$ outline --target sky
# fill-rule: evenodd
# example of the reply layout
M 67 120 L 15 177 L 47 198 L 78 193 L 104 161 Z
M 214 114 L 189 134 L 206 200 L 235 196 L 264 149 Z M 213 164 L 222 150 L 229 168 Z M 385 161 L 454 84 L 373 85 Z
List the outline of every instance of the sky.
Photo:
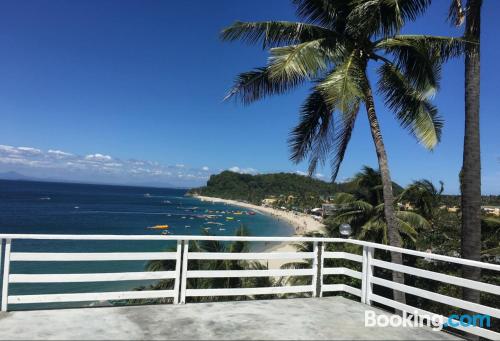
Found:
M 218 32 L 235 21 L 296 20 L 294 9 L 290 1 L 280 0 L 235 1 L 231 0 L 195 1 L 105 0 L 68 1 L 50 0 L 13 0 L 0 3 L 0 172 L 14 171 L 34 177 L 95 182 L 195 186 L 204 184 L 210 175 L 226 169 L 252 174 L 282 171 L 304 173 L 308 164 L 294 164 L 289 159 L 288 134 L 298 121 L 298 110 L 308 91 L 310 83 L 287 95 L 266 99 L 249 106 L 222 101 L 237 74 L 266 64 L 268 53 L 255 46 L 220 41 Z M 399 126 L 377 95 L 376 105 L 387 150 L 392 179 L 402 185 L 424 178 L 445 182 L 445 193 L 459 193 L 458 176 L 462 161 L 464 108 L 463 97 L 463 60 L 453 60 L 444 67 L 441 88 L 434 100 L 445 120 L 442 141 L 433 152 L 427 151 Z M 482 30 L 481 91 L 482 192 L 486 194 L 500 194 L 500 118 L 498 106 L 500 65 L 500 50 L 497 43 L 500 30 L 496 13 L 500 12 L 500 1 L 484 0 Z M 345 181 L 364 165 L 378 167 L 375 152 L 364 110 L 362 109 L 337 180 Z M 404 33 L 411 33 L 459 36 L 462 32 L 445 22 L 449 0 L 435 1 L 425 15 L 405 27 Z M 330 168 L 320 167 L 315 176 L 328 181 Z M 372 84 L 375 75 L 371 70 Z

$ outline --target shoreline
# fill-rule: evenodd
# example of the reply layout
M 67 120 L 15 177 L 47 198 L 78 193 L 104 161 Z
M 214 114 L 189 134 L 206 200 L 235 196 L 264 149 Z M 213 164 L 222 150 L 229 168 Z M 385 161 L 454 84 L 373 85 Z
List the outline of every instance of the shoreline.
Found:
M 295 232 L 292 236 L 301 236 L 309 232 L 324 232 L 324 224 L 314 219 L 310 216 L 302 213 L 289 212 L 273 208 L 260 206 L 252 204 L 229 199 L 225 199 L 214 197 L 210 197 L 197 195 L 193 195 L 193 198 L 203 201 L 215 203 L 222 203 L 245 208 L 250 209 L 269 216 L 276 219 L 283 219 L 292 227 Z M 265 249 L 270 252 L 294 252 L 296 251 L 292 244 L 283 242 Z M 269 269 L 276 269 L 288 262 L 284 260 L 268 260 Z

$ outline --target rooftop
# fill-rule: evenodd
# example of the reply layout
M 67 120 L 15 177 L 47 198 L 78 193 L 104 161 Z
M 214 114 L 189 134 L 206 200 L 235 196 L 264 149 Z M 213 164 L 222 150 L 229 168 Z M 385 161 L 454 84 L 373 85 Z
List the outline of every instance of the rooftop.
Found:
M 456 336 L 426 328 L 364 327 L 364 314 L 367 309 L 374 310 L 378 314 L 391 315 L 386 312 L 336 295 L 336 297 L 316 298 L 201 303 L 182 305 L 161 305 L 97 308 L 56 310 L 20 311 L 0 314 L 0 339 L 168 339 L 317 339 L 396 340 L 459 340 Z

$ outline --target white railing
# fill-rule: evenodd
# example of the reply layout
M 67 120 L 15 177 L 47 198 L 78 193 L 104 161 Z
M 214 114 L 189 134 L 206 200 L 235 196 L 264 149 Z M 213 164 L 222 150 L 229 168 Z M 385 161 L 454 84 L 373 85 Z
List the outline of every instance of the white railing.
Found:
M 6 312 L 9 304 L 98 301 L 105 300 L 172 298 L 174 304 L 185 303 L 187 297 L 236 296 L 248 296 L 272 294 L 308 293 L 315 297 L 320 297 L 326 292 L 345 292 L 359 297 L 362 303 L 370 305 L 374 302 L 421 317 L 428 316 L 432 313 L 373 293 L 374 284 L 444 304 L 500 319 L 500 307 L 490 307 L 384 279 L 374 275 L 374 267 L 381 268 L 496 295 L 500 295 L 500 286 L 389 262 L 374 258 L 374 249 L 401 253 L 431 260 L 475 267 L 500 272 L 500 265 L 480 262 L 351 239 L 290 237 L 250 237 L 192 236 L 60 235 L 12 234 L 0 234 L 0 241 L 5 240 L 1 309 Z M 175 260 L 175 271 L 71 274 L 10 274 L 10 262 L 28 261 L 33 262 L 102 261 L 127 261 L 131 260 Z M 104 253 L 22 252 L 12 252 L 12 243 L 18 239 L 31 240 L 72 240 L 177 241 L 176 250 L 171 252 L 108 252 Z M 174 279 L 174 285 L 172 290 L 154 290 L 88 293 L 37 294 L 31 295 L 9 295 L 9 283 L 56 283 L 146 280 L 160 280 L 162 279 Z M 203 241 L 288 242 L 313 242 L 313 252 L 255 252 L 237 253 L 195 252 L 189 251 L 189 241 Z M 272 277 L 290 277 L 293 276 L 311 276 L 311 284 L 305 285 L 245 288 L 201 289 L 187 287 L 187 279 L 192 278 Z M 188 270 L 188 262 L 192 260 L 274 260 L 276 259 L 293 261 L 310 260 L 311 268 L 301 269 L 231 270 Z M 324 246 L 329 243 L 344 243 L 362 246 L 362 255 L 345 252 L 326 252 Z M 324 284 L 324 277 L 332 275 L 342 275 L 361 280 L 361 289 L 344 284 Z M 455 328 L 473 334 L 492 339 L 500 339 L 500 334 L 487 329 L 474 326 L 464 327 L 457 323 Z M 344 267 L 325 267 L 325 259 L 340 259 L 360 263 L 362 268 L 361 272 Z M 0 258 L 2 253 L 0 242 Z

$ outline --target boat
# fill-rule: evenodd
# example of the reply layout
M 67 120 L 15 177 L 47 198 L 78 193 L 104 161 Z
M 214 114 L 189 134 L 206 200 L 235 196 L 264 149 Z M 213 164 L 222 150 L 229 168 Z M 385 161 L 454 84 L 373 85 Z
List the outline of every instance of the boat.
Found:
M 226 217 L 226 220 L 234 220 L 234 217 Z
M 227 229 L 223 228 L 219 228 L 219 231 L 225 231 Z
M 166 229 L 164 232 L 163 230 L 161 234 L 163 235 L 167 235 L 172 234 L 168 231 Z
M 156 226 L 147 227 L 150 229 L 168 229 L 169 227 L 169 225 L 154 225 Z

